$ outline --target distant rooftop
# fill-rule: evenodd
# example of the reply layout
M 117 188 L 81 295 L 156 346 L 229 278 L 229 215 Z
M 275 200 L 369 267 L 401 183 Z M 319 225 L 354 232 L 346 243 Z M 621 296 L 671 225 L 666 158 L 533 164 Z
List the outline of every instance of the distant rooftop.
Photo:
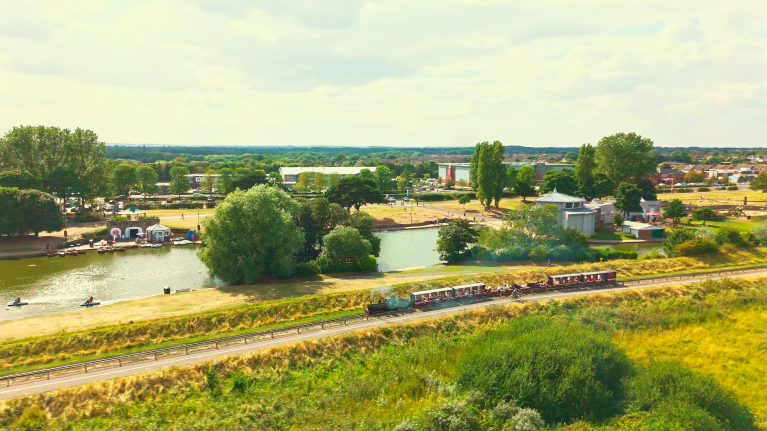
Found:
M 352 175 L 357 175 L 364 169 L 375 170 L 375 168 L 367 167 L 280 167 L 279 170 L 280 175 L 299 175 L 304 172 L 329 174 Z
M 568 203 L 585 202 L 585 200 L 581 198 L 557 192 L 556 187 L 553 192 L 546 194 L 535 200 L 538 202 L 563 203 Z

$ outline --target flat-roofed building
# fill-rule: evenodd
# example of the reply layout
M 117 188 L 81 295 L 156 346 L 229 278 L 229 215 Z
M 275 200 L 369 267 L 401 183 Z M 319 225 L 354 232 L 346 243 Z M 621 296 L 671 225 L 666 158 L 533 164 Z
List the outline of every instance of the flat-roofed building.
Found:
M 471 185 L 470 178 L 470 163 L 438 163 L 439 178 L 443 184 L 448 179 L 452 179 L 457 183 L 460 181 L 465 181 L 467 185 Z M 539 162 L 504 162 L 505 167 L 513 167 L 518 170 L 523 166 L 532 166 L 535 171 L 535 180 L 540 183 L 548 170 L 556 170 L 573 169 L 575 164 Z
M 375 168 L 367 167 L 321 167 L 279 167 L 279 173 L 282 177 L 283 181 L 286 185 L 292 185 L 296 183 L 300 174 L 303 173 L 309 173 L 313 176 L 317 173 L 322 173 L 326 176 L 332 174 L 339 174 L 343 178 L 352 175 L 359 175 L 364 168 L 374 172 Z

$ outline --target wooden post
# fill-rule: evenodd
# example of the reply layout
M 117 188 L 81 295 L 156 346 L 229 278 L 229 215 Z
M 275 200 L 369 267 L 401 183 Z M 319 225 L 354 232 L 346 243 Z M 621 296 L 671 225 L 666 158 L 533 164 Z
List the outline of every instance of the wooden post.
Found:
M 215 342 L 215 348 L 218 349 L 219 349 L 219 347 L 217 342 Z
M 157 354 L 155 351 L 154 356 L 155 361 L 157 361 Z
M 188 347 L 185 347 L 185 352 L 187 356 L 189 354 L 188 349 Z
M 87 365 L 88 364 L 84 365 L 84 372 L 87 373 Z
M 122 362 L 121 359 L 118 359 L 118 362 L 120 368 L 122 366 Z
M 47 380 L 50 380 L 50 371 L 48 371 L 47 374 Z
M 272 340 L 274 337 L 274 332 L 272 332 L 274 331 L 270 332 Z

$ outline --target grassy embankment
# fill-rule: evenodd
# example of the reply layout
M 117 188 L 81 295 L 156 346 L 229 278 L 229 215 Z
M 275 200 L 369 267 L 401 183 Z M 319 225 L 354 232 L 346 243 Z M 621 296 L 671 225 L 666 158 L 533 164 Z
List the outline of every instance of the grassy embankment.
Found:
M 462 395 L 467 388 L 455 384 L 465 371 L 464 360 L 480 349 L 488 350 L 487 340 L 531 315 L 566 323 L 574 328 L 610 338 L 639 361 L 634 365 L 641 373 L 645 358 L 657 352 L 665 358 L 686 360 L 715 351 L 705 364 L 691 366 L 714 376 L 718 383 L 699 376 L 682 385 L 682 390 L 695 391 L 695 383 L 704 382 L 728 408 L 737 407 L 729 394 L 733 392 L 764 421 L 765 387 L 763 332 L 767 299 L 767 278 L 756 279 L 714 282 L 590 296 L 573 299 L 499 307 L 406 325 L 380 328 L 228 358 L 213 363 L 169 369 L 0 403 L 0 427 L 14 429 L 14 423 L 51 429 L 293 429 L 351 429 L 390 430 L 404 419 L 430 419 L 423 412 Z M 620 409 L 598 423 L 599 429 L 635 429 L 623 427 L 626 423 L 657 420 L 660 414 L 649 411 L 629 411 L 632 394 L 609 394 Z M 593 379 L 579 361 L 559 368 L 568 378 Z M 685 346 L 681 351 L 645 343 L 649 339 L 661 339 L 670 345 Z M 728 412 L 709 404 L 702 406 L 706 414 L 727 416 Z M 724 318 L 737 333 L 716 329 Z M 578 422 L 572 430 L 594 429 L 590 422 Z M 696 393 L 692 402 L 711 399 L 708 393 Z M 734 352 L 733 347 L 744 345 L 744 352 Z M 716 336 L 718 343 L 702 342 Z M 581 419 L 575 411 L 573 420 Z
M 667 201 L 676 198 L 682 200 L 685 204 L 690 203 L 695 206 L 706 206 L 726 204 L 729 205 L 742 205 L 746 197 L 749 203 L 757 201 L 764 202 L 767 196 L 765 193 L 748 189 L 740 190 L 712 190 L 708 192 L 702 192 L 694 191 L 690 193 L 668 193 L 658 192 L 658 198 Z M 699 198 L 704 195 L 703 201 Z
M 0 366 L 5 374 L 30 369 L 107 356 L 216 337 L 258 330 L 269 325 L 284 325 L 339 316 L 343 313 L 360 312 L 370 298 L 370 290 L 357 291 L 296 298 L 287 300 L 267 301 L 240 307 L 104 327 L 83 331 L 10 341 L 0 343 Z M 616 268 L 623 279 L 660 274 L 701 271 L 719 267 L 763 265 L 766 253 L 762 248 L 736 252 L 732 255 L 722 254 L 692 258 L 617 261 L 569 266 L 566 272 L 584 272 Z M 494 285 L 514 281 L 535 281 L 543 279 L 549 274 L 562 273 L 563 267 L 538 267 L 534 269 L 476 274 L 464 274 L 424 281 L 396 284 L 391 288 L 402 296 L 412 291 L 430 289 L 474 282 L 483 282 Z

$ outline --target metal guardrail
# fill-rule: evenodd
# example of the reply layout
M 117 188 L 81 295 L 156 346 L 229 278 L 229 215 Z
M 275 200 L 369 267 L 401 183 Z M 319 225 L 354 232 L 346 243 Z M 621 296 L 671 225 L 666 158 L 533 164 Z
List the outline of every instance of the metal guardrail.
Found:
M 121 367 L 128 363 L 152 360 L 157 360 L 163 356 L 169 356 L 174 353 L 179 354 L 183 353 L 187 355 L 192 351 L 217 348 L 238 342 L 247 344 L 249 340 L 273 339 L 295 332 L 308 331 L 314 329 L 324 329 L 329 326 L 342 325 L 347 325 L 351 322 L 364 320 L 369 321 L 372 315 L 361 313 L 344 317 L 261 331 L 172 346 L 110 357 L 85 361 L 77 363 L 0 376 L 0 382 L 4 381 L 6 387 L 10 387 L 13 380 L 31 380 L 35 377 L 49 379 L 53 376 L 79 372 L 88 373 L 89 369 L 99 369 L 111 366 Z M 746 268 L 714 271 L 692 274 L 685 274 L 642 278 L 624 281 L 616 280 L 623 286 L 652 283 L 659 281 L 667 281 L 761 271 L 767 269 L 767 267 L 752 267 Z M 376 318 L 396 316 L 414 311 L 409 309 L 395 312 L 376 314 Z

